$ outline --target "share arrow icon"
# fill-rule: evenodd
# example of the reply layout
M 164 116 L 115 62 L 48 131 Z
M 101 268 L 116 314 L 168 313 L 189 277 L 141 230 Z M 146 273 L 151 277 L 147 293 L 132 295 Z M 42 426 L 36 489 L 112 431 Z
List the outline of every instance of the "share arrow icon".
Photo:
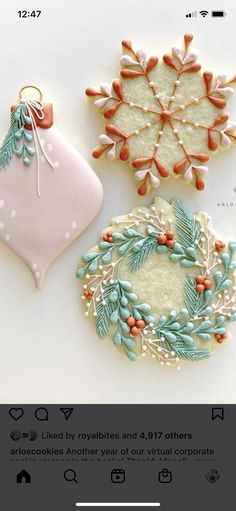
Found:
M 61 412 L 64 414 L 65 418 L 65 420 L 68 420 L 74 410 L 74 408 L 60 408 Z

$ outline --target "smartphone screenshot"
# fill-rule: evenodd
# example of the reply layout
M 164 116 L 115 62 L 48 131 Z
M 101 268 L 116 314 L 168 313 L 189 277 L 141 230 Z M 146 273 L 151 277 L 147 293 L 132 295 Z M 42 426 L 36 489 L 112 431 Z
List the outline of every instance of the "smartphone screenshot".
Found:
M 176 0 L 66 0 L 13 1 L 0 0 L 1 55 L 0 110 L 0 449 L 1 510 L 7 511 L 128 511 L 218 511 L 234 509 L 236 397 L 236 57 L 235 41 L 236 5 L 230 0 L 197 4 Z

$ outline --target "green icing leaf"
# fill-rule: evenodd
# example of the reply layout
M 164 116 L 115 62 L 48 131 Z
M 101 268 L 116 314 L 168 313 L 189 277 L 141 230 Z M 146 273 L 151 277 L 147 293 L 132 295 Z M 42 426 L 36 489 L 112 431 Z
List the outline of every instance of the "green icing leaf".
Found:
M 206 333 L 199 333 L 198 336 L 201 340 L 205 341 L 209 341 L 211 337 L 210 334 Z
M 119 280 L 119 283 L 124 290 L 129 292 L 130 291 L 132 290 L 132 284 L 131 286 L 130 282 L 121 280 Z
M 114 310 L 110 316 L 110 321 L 112 324 L 116 324 L 118 322 L 119 316 L 118 309 L 115 310 L 115 312 Z
M 222 279 L 222 273 L 220 271 L 216 271 L 216 273 L 215 271 L 213 275 L 216 285 L 218 286 L 220 283 Z
M 166 324 L 167 320 L 166 316 L 162 316 L 159 321 L 158 327 L 162 327 Z
M 200 313 L 198 314 L 205 315 L 211 315 L 214 309 L 210 306 L 208 306 L 201 308 L 198 312 Z
M 119 330 L 117 330 L 113 338 L 113 342 L 116 346 L 120 346 L 122 343 L 122 339 L 121 334 Z
M 109 301 L 112 301 L 110 302 L 115 303 L 118 299 L 118 294 L 116 290 L 114 292 L 113 290 L 109 296 Z
M 128 308 L 120 307 L 120 316 L 123 320 L 127 320 L 129 318 L 130 314 L 130 312 Z
M 128 357 L 131 361 L 136 361 L 137 359 L 137 355 L 132 351 L 125 349 L 125 352 Z
M 136 302 L 137 300 L 137 295 L 134 293 L 127 293 L 127 295 L 126 295 L 128 299 L 132 302 Z
M 229 255 L 225 252 L 223 252 L 220 257 L 224 266 L 226 271 L 228 270 L 228 267 L 230 263 L 231 259 Z
M 180 333 L 179 332 L 178 338 L 184 342 L 184 344 L 191 346 L 193 345 L 193 338 L 189 335 L 184 334 Z
M 126 237 L 133 238 L 138 238 L 143 236 L 138 232 L 133 229 L 129 228 L 125 229 L 124 230 L 124 234 Z
M 166 331 L 168 332 L 163 333 L 163 334 L 167 341 L 171 342 L 171 343 L 176 341 L 177 339 L 176 335 L 174 333 L 170 332 Z
M 129 242 L 123 244 L 119 246 L 118 251 L 120 255 L 124 255 L 128 250 L 130 246 L 130 241 L 127 241 Z
M 79 278 L 83 278 L 85 275 L 85 269 L 84 267 L 80 267 L 76 272 L 76 277 Z
M 199 332 L 207 330 L 212 327 L 212 322 L 209 320 L 205 320 L 201 322 L 199 326 L 196 330 L 196 332 Z
M 174 248 L 173 246 L 173 251 L 175 254 L 182 255 L 184 254 L 182 247 L 179 243 L 175 243 Z
M 110 251 L 108 251 L 103 255 L 102 260 L 103 262 L 108 263 L 112 260 L 111 259 L 112 255 Z
M 157 245 L 156 243 L 156 251 L 159 253 L 164 254 L 162 253 L 167 253 L 168 251 L 168 250 L 167 246 L 163 245 Z
M 229 244 L 229 249 L 232 255 L 235 251 L 236 253 L 236 243 L 235 241 L 231 241 Z
M 176 254 L 172 254 L 171 253 L 170 258 L 173 262 L 179 262 L 181 260 L 182 256 L 183 255 Z
M 92 273 L 96 271 L 98 266 L 98 262 L 97 259 L 95 259 L 89 264 L 88 269 L 88 270 L 91 274 Z
M 118 320 L 121 329 L 123 333 L 127 333 L 126 334 L 130 332 L 130 329 L 126 322 L 122 321 L 124 320 L 119 319 L 119 322 Z
M 132 340 L 130 337 L 128 338 L 129 337 L 124 337 L 122 338 L 124 345 L 127 347 L 125 348 L 131 349 L 129 348 L 134 348 L 136 344 L 133 338 Z
M 94 258 L 98 257 L 99 254 L 95 252 L 89 252 L 85 254 L 84 254 L 82 258 L 82 260 L 86 263 L 92 261 Z
M 191 267 L 195 265 L 194 261 L 192 260 L 187 259 L 183 259 L 181 262 L 181 264 L 185 267 Z
M 113 232 L 112 235 L 113 240 L 118 241 L 125 241 L 126 239 L 126 238 L 122 233 L 118 232 Z
M 157 232 L 155 228 L 151 225 L 147 225 L 146 230 L 148 235 L 157 237 Z
M 146 240 L 145 238 L 135 243 L 134 244 L 132 248 L 133 252 L 137 252 L 140 251 L 140 250 L 143 246 Z
M 197 255 L 195 249 L 191 247 L 190 247 L 186 249 L 186 254 L 190 257 L 195 261 L 196 261 L 197 257 Z
M 194 329 L 194 325 L 193 323 L 189 321 L 189 323 L 188 321 L 182 329 L 182 332 L 185 333 L 189 333 L 193 331 Z
M 106 241 L 101 241 L 99 244 L 99 248 L 102 250 L 104 250 L 110 248 L 112 244 Z
M 145 303 L 135 306 L 135 309 L 145 314 L 149 314 L 151 311 L 151 306 L 149 304 Z
M 216 321 L 216 325 L 219 326 L 223 325 L 225 322 L 225 317 L 221 315 L 219 315 L 218 317 L 217 315 Z
M 124 296 L 122 296 L 120 301 L 122 306 L 125 306 L 123 307 L 127 306 L 128 302 L 127 298 Z
M 229 279 L 225 279 L 222 283 L 219 288 L 219 291 L 225 290 L 229 290 L 232 286 L 233 284 L 231 280 Z

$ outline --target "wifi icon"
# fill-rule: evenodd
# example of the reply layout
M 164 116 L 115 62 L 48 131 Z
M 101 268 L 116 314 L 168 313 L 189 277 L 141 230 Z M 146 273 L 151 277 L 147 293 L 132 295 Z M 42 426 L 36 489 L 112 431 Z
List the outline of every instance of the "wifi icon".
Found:
M 209 13 L 208 11 L 204 10 L 203 10 L 199 12 L 202 17 L 206 17 Z

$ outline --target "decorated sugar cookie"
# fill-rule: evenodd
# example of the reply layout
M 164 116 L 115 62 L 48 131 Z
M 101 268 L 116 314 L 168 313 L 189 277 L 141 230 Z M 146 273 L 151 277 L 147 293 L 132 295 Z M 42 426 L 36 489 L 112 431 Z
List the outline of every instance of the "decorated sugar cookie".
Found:
M 216 346 L 224 344 L 230 337 L 228 330 L 230 323 L 236 320 L 236 241 L 227 241 L 213 231 L 210 217 L 205 212 L 194 216 L 179 199 L 174 199 L 170 204 L 158 196 L 151 208 L 137 207 L 129 214 L 115 218 L 110 226 L 103 231 L 99 244 L 83 255 L 82 263 L 77 272 L 77 277 L 83 280 L 83 297 L 87 317 L 91 315 L 96 325 L 97 334 L 101 337 L 108 336 L 132 361 L 141 356 L 149 355 L 163 364 L 179 366 L 180 358 L 195 361 L 207 358 Z
M 19 102 L 12 107 L 10 127 L 0 149 L 0 240 L 10 248 L 27 264 L 33 275 L 36 287 L 40 288 L 43 284 L 47 268 L 56 257 L 86 228 L 95 217 L 101 205 L 102 199 L 102 188 L 100 182 L 86 161 L 64 138 L 56 129 L 53 124 L 52 104 L 43 102 L 41 92 L 35 87 L 27 86 L 20 91 Z
M 121 58 L 120 80 L 114 80 L 112 86 L 102 85 L 99 89 L 87 88 L 85 93 L 94 100 L 94 105 L 101 110 L 106 121 L 105 132 L 99 136 L 100 145 L 92 152 L 95 159 L 104 156 L 109 160 L 117 158 L 131 163 L 135 177 L 138 182 L 138 194 L 145 195 L 151 187 L 157 188 L 162 180 L 172 175 L 184 178 L 185 182 L 192 183 L 199 191 L 205 188 L 205 177 L 208 172 L 206 164 L 210 157 L 219 147 L 228 148 L 236 138 L 236 124 L 230 120 L 225 110 L 228 98 L 233 92 L 232 86 L 236 80 L 236 75 L 228 79 L 223 74 L 216 77 L 208 71 L 202 73 L 201 66 L 197 61 L 197 54 L 189 48 L 194 37 L 190 34 L 185 34 L 183 49 L 173 47 L 171 55 L 166 54 L 160 62 L 154 55 L 148 58 L 142 50 L 135 51 L 130 41 L 124 40 L 122 44 L 124 54 Z

